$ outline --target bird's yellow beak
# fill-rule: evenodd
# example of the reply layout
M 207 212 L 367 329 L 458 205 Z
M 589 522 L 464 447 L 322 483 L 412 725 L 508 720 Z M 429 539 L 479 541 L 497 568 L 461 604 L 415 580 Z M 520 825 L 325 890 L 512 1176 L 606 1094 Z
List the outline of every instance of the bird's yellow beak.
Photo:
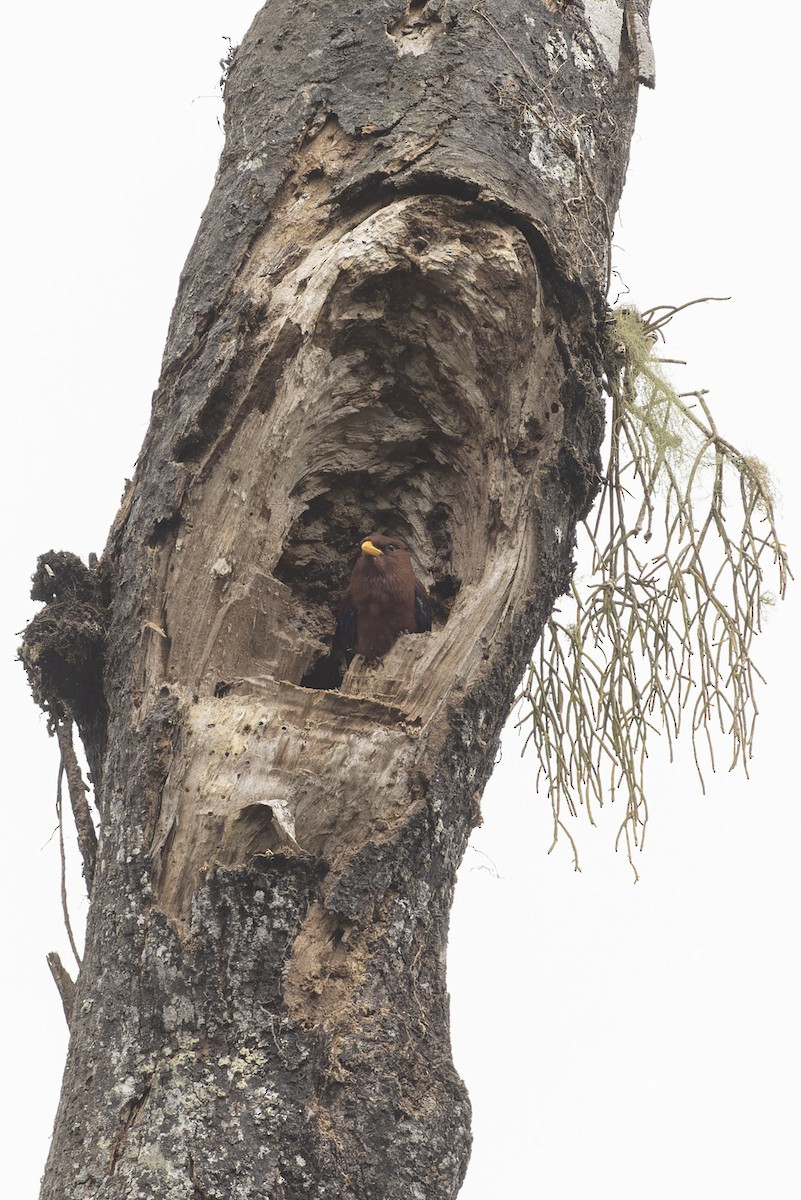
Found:
M 361 551 L 363 555 L 370 556 L 383 556 L 383 551 L 377 548 L 368 538 L 361 543 Z

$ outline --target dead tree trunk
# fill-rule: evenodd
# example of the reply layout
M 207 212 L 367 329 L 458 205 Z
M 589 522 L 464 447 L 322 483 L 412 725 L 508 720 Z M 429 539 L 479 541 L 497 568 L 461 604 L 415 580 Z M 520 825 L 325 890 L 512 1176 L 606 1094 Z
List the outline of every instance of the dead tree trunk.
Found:
M 101 562 L 85 568 L 69 554 L 43 556 L 36 584 L 47 605 L 27 630 L 25 655 L 38 698 L 56 719 L 76 719 L 87 747 L 102 820 L 84 960 L 74 999 L 69 1059 L 42 1196 L 60 1200 L 284 1197 L 437 1200 L 456 1196 L 470 1155 L 469 1102 L 451 1061 L 444 959 L 453 883 L 517 684 L 547 615 L 569 581 L 575 522 L 593 501 L 604 417 L 599 388 L 610 236 L 628 157 L 638 80 L 648 82 L 647 0 L 535 0 L 526 8 L 514 0 L 382 0 L 366 5 L 269 0 L 233 59 L 226 84 L 227 138 L 216 183 L 180 284 L 146 442 Z M 408 541 L 432 599 L 434 631 L 401 638 L 379 666 L 355 661 L 346 674 L 330 653 L 335 614 L 361 536 L 390 529 Z

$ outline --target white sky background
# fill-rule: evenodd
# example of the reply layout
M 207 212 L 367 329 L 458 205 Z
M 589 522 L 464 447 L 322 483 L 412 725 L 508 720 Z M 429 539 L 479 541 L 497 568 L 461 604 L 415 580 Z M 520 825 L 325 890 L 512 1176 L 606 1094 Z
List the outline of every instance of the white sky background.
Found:
M 766 678 L 751 781 L 719 773 L 702 799 L 686 755 L 671 767 L 656 756 L 650 778 L 651 822 L 638 885 L 612 843 L 622 813 L 607 810 L 598 830 L 578 824 L 583 873 L 573 873 L 566 847 L 546 856 L 551 832 L 547 800 L 534 794 L 532 760 L 521 761 L 512 735 L 483 803 L 485 822 L 466 858 L 453 919 L 450 966 L 455 1055 L 474 1105 L 474 1156 L 460 1200 L 617 1200 L 798 1195 L 798 930 L 800 829 L 797 757 L 800 583 L 773 613 L 756 651 Z M 14 658 L 17 634 L 36 609 L 26 595 L 37 555 L 51 548 L 100 552 L 144 435 L 178 277 L 210 189 L 221 143 L 218 59 L 249 25 L 257 0 L 143 2 L 130 11 L 92 1 L 65 6 L 48 1 L 18 9 L 6 26 L 3 230 L 3 586 L 0 655 L 3 684 L 3 793 L 0 872 L 2 941 L 0 1149 L 6 1197 L 34 1200 L 45 1159 L 66 1047 L 66 1027 L 44 957 L 51 948 L 70 961 L 60 915 L 54 800 L 57 757 Z M 617 234 L 617 263 L 634 302 L 644 307 L 712 294 L 733 296 L 731 303 L 694 309 L 674 323 L 669 350 L 690 364 L 677 378 L 684 390 L 705 386 L 722 432 L 770 465 L 782 495 L 779 521 L 798 571 L 801 492 L 798 445 L 797 49 L 801 27 L 796 6 L 780 0 L 761 23 L 735 6 L 656 0 L 652 25 L 657 57 L 658 91 L 641 93 L 640 117 Z M 86 913 L 72 882 L 78 920 Z

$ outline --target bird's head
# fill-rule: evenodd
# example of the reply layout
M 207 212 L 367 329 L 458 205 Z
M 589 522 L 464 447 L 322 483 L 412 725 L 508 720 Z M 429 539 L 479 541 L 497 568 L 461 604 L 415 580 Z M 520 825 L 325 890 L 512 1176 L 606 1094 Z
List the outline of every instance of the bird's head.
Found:
M 363 557 L 377 559 L 385 557 L 391 557 L 397 554 L 408 557 L 408 550 L 404 543 L 394 537 L 377 534 L 372 534 L 361 542 L 361 553 Z
M 372 534 L 360 543 L 361 554 L 356 567 L 364 578 L 384 579 L 411 584 L 414 578 L 414 570 L 408 548 L 403 542 L 393 535 Z

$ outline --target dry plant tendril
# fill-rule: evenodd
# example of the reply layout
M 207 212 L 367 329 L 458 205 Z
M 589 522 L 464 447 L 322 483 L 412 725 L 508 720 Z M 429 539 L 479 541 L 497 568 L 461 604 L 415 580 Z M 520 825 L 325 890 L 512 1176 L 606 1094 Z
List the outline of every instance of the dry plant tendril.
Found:
M 761 628 L 763 609 L 776 599 L 765 587 L 766 572 L 773 571 L 777 596 L 783 596 L 791 571 L 775 523 L 772 484 L 763 463 L 741 452 L 720 435 L 702 391 L 678 394 L 655 353 L 664 327 L 687 306 L 660 306 L 642 313 L 625 306 L 610 313 L 606 384 L 612 405 L 609 458 L 598 503 L 581 531 L 593 563 L 587 580 L 572 583 L 568 616 L 553 614 L 546 627 L 518 698 L 523 702 L 519 723 L 540 760 L 537 781 L 546 783 L 553 807 L 554 846 L 562 833 L 569 840 L 575 868 L 579 869 L 576 843 L 564 820 L 583 806 L 592 822 L 595 807 L 620 795 L 626 807 L 615 845 L 624 844 L 636 878 L 633 851 L 643 846 L 648 814 L 644 767 L 653 735 L 666 735 L 672 758 L 674 740 L 687 725 L 702 789 L 702 760 L 714 770 L 716 729 L 728 738 L 731 769 L 740 764 L 747 774 L 757 712 L 755 683 L 762 678 L 752 659 L 752 641 Z

